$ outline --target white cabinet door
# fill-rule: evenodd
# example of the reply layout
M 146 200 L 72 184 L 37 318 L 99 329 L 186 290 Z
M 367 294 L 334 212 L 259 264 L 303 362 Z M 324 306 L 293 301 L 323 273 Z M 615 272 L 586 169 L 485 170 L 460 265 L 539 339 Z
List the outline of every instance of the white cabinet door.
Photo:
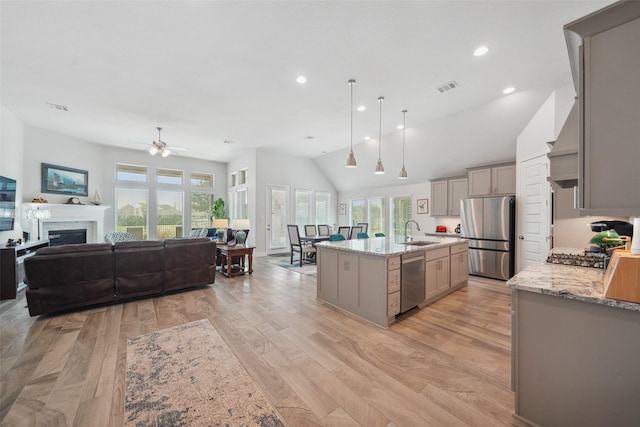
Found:
M 516 186 L 516 165 L 508 165 L 491 168 L 492 182 L 492 194 L 497 195 L 508 195 L 515 194 Z
M 463 252 L 451 255 L 451 286 L 455 286 L 468 280 L 468 252 Z
M 431 200 L 432 204 L 431 209 L 431 216 L 444 216 L 448 215 L 448 183 L 445 179 L 440 181 L 431 181 Z
M 489 168 L 483 169 L 469 170 L 468 174 L 469 196 L 483 196 L 490 195 L 492 186 L 491 175 L 491 169 Z
M 437 281 L 437 276 L 439 259 L 434 260 L 425 262 L 425 270 L 426 274 L 425 281 L 425 291 L 426 299 L 428 300 L 438 294 Z
M 463 199 L 468 197 L 468 178 L 460 178 L 458 179 L 453 179 L 448 181 L 448 194 L 449 216 L 460 216 L 460 201 Z
M 436 280 L 437 284 L 436 285 L 438 292 L 444 291 L 450 288 L 450 260 L 448 256 L 444 258 L 440 258 L 436 276 L 438 276 Z

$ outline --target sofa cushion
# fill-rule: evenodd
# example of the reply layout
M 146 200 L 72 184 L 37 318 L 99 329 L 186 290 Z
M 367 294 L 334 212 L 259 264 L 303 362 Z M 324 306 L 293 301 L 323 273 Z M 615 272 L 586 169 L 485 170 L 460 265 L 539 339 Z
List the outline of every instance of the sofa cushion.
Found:
M 128 241 L 114 243 L 114 264 L 116 299 L 118 300 L 149 295 L 160 294 L 164 292 L 164 247 L 162 241 Z
M 181 289 L 194 286 L 205 285 L 213 282 L 215 278 L 216 252 L 216 243 L 208 238 L 196 238 L 192 239 L 169 239 L 165 240 L 165 291 Z

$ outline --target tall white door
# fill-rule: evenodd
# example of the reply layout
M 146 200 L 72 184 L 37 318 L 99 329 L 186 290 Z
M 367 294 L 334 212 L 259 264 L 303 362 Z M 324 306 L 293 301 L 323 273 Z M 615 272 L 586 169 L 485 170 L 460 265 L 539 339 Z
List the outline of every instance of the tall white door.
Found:
M 538 157 L 524 161 L 519 163 L 519 191 L 517 195 L 518 228 L 517 233 L 517 258 L 516 273 L 529 265 L 545 261 L 550 248 L 550 185 L 547 180 L 549 162 L 546 154 Z
M 290 201 L 289 202 L 290 188 L 287 186 L 273 185 L 267 185 L 267 212 L 269 212 L 269 216 L 267 220 L 266 228 L 267 254 L 272 254 L 285 252 L 289 250 L 287 227 L 289 220 L 288 216 Z

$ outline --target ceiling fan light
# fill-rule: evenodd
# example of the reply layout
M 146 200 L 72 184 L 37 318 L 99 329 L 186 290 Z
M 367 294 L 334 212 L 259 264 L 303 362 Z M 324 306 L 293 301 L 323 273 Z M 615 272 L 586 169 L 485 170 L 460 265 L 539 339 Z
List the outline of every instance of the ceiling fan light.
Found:
M 150 150 L 148 150 L 151 155 L 155 155 L 158 151 L 158 149 L 154 146 L 153 146 L 148 149 Z
M 347 162 L 346 167 L 349 168 L 356 168 L 357 166 L 355 157 L 353 152 L 351 149 Z
M 161 154 L 162 152 L 162 157 L 166 157 L 170 155 L 171 153 L 171 151 L 167 148 L 163 148 Z

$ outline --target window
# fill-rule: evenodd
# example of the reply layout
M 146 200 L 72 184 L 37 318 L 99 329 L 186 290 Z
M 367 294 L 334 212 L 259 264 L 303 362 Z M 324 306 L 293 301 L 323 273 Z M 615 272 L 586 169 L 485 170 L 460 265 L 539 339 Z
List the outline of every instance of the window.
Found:
M 117 231 L 128 232 L 134 235 L 141 240 L 147 239 L 148 218 L 147 214 L 148 198 L 148 193 L 146 189 L 136 189 L 116 188 L 116 202 L 117 210 L 116 227 Z
M 373 198 L 368 200 L 368 214 L 369 220 L 368 235 L 373 236 L 377 233 L 385 233 L 385 198 Z
M 295 192 L 294 205 L 295 203 L 295 222 L 299 227 L 299 229 L 303 229 L 304 225 L 311 224 L 312 219 L 311 204 L 312 195 L 312 191 L 308 190 L 304 190 L 296 189 Z
M 234 212 L 233 219 L 244 219 L 248 218 L 248 192 L 246 188 L 236 190 L 235 201 L 235 208 Z
M 247 180 L 247 172 L 246 170 L 242 170 L 238 172 L 238 185 L 241 185 L 246 184 Z
M 411 199 L 408 195 L 403 197 L 397 197 L 392 199 L 391 220 L 391 232 L 393 236 L 404 236 L 404 225 L 407 220 L 411 219 Z
M 158 239 L 163 239 L 177 237 L 182 237 L 183 233 L 183 192 L 179 191 L 157 191 L 157 233 Z
M 210 188 L 214 188 L 214 175 L 205 173 L 196 172 L 192 172 L 190 181 L 192 187 Z
M 329 224 L 330 204 L 330 193 L 326 192 L 316 192 L 315 212 L 316 224 Z
M 157 182 L 160 184 L 179 185 L 183 185 L 183 172 L 179 170 L 163 169 L 158 168 L 157 171 Z
M 355 199 L 351 201 L 350 205 L 351 225 L 353 226 L 360 222 L 365 222 L 365 199 Z
M 141 166 L 121 164 L 116 164 L 116 181 L 142 182 L 147 182 L 147 166 Z
M 207 193 L 191 192 L 191 228 L 206 228 L 211 227 L 211 212 L 213 207 L 214 197 L 214 193 Z

